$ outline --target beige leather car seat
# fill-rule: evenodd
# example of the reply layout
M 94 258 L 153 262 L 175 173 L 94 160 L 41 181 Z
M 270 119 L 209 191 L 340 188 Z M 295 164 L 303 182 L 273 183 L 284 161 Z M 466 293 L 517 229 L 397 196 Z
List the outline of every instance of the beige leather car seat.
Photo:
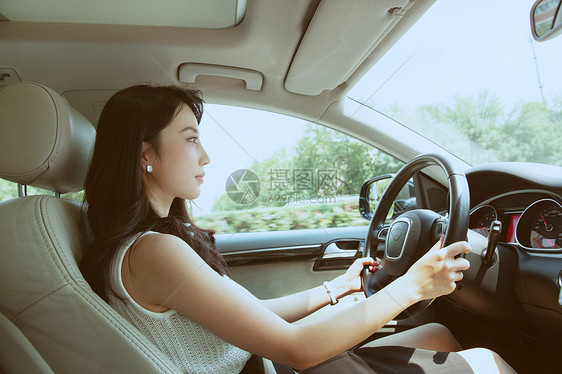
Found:
M 0 203 L 0 367 L 8 373 L 174 373 L 179 371 L 158 349 L 92 291 L 77 267 L 87 240 L 84 228 L 80 203 L 50 195 L 18 197 Z M 95 128 L 56 92 L 39 84 L 24 82 L 0 88 L 0 177 L 22 185 L 31 185 L 62 193 L 81 190 L 89 163 L 95 137 Z

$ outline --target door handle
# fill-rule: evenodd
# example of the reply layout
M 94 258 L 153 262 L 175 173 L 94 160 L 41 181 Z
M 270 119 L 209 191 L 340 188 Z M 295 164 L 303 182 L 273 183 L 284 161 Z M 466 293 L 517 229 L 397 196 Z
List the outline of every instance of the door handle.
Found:
M 315 262 L 313 269 L 314 271 L 331 270 L 343 270 L 348 268 L 356 258 L 360 258 L 363 254 L 365 243 L 363 240 L 355 239 L 341 239 L 326 244 L 322 252 L 322 254 Z
M 358 251 L 359 247 L 355 249 L 346 249 L 338 247 L 335 241 L 326 246 L 322 255 L 322 259 L 340 258 L 344 258 L 355 257 Z

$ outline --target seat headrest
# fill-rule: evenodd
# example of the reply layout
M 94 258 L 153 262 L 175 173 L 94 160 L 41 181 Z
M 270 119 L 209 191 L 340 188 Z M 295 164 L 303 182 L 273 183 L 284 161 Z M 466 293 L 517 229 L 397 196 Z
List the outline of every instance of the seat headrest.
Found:
M 95 129 L 89 121 L 70 106 L 64 98 L 50 88 L 31 82 L 23 82 L 10 85 L 0 89 L 0 178 L 24 185 L 30 185 L 62 193 L 82 190 L 89 165 L 96 135 Z

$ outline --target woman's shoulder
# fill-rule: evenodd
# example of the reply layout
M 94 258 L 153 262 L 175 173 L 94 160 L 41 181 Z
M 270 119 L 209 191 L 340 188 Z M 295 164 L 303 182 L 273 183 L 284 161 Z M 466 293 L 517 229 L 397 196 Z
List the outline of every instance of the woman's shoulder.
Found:
M 188 244 L 177 236 L 172 234 L 162 233 L 154 231 L 148 231 L 139 235 L 138 239 L 135 242 L 134 246 L 149 245 L 162 245 L 181 244 L 181 243 Z
M 131 247 L 131 254 L 142 257 L 147 255 L 151 257 L 160 254 L 187 253 L 194 252 L 192 248 L 182 239 L 176 235 L 151 231 L 149 231 L 140 236 Z
M 185 241 L 177 236 L 170 234 L 155 232 L 147 232 L 140 236 L 131 247 L 129 252 L 129 257 L 132 262 L 143 267 L 149 267 L 153 269 L 160 267 L 168 267 L 176 263 L 188 263 L 199 262 L 200 257 L 196 253 Z
M 197 272 L 205 263 L 185 241 L 175 235 L 151 232 L 141 236 L 129 250 L 128 263 L 128 271 L 131 276 L 130 288 L 145 302 L 152 305 L 162 305 L 161 295 L 167 295 L 174 291 L 189 275 Z

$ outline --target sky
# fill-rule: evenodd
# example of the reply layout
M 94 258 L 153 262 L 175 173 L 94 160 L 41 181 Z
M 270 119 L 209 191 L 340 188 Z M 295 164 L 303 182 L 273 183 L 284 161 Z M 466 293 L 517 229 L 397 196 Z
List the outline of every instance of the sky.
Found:
M 384 108 L 395 101 L 411 107 L 419 105 L 439 102 L 450 103 L 454 95 L 466 96 L 475 94 L 482 90 L 487 90 L 496 95 L 504 105 L 510 107 L 516 102 L 542 100 L 537 75 L 537 66 L 547 102 L 557 96 L 562 98 L 562 73 L 560 69 L 562 57 L 562 37 L 542 42 L 531 41 L 529 14 L 533 1 L 525 0 L 439 0 L 375 66 L 349 94 L 353 97 L 363 100 L 370 98 L 377 108 Z

